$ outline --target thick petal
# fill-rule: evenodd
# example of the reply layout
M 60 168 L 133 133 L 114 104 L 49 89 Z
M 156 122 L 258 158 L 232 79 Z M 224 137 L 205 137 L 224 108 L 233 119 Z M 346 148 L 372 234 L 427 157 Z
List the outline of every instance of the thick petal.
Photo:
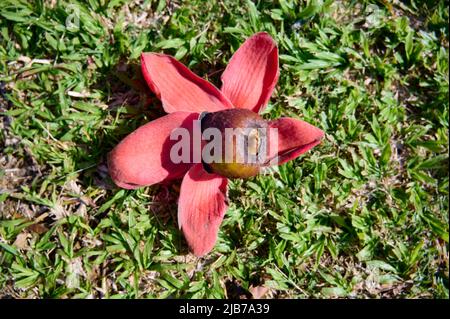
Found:
M 271 165 L 276 164 L 280 165 L 299 156 L 319 144 L 324 134 L 324 132 L 318 128 L 308 123 L 301 120 L 290 118 L 282 118 L 268 122 L 271 129 L 269 133 L 269 158 L 273 159 Z
M 166 112 L 170 113 L 178 111 L 196 112 L 209 111 L 217 111 L 233 107 L 230 101 L 212 84 L 191 72 L 188 68 L 174 58 L 168 55 L 153 53 L 143 53 L 141 56 L 142 71 L 145 79 L 151 89 L 161 100 L 164 108 Z
M 227 98 L 228 97 L 235 107 L 249 109 L 255 112 L 259 112 L 266 106 L 275 86 L 279 76 L 278 55 L 278 50 L 276 44 L 269 34 L 262 32 L 254 35 L 245 41 L 243 45 L 235 52 L 221 78 L 223 84 L 221 90 Z
M 199 113 L 176 112 L 157 119 L 142 126 L 123 139 L 108 155 L 108 164 L 110 176 L 117 185 L 123 188 L 130 189 L 134 189 L 142 186 L 146 186 L 180 177 L 187 172 L 192 165 L 188 163 L 184 163 L 174 164 L 170 158 L 170 149 L 178 140 L 170 140 L 170 134 L 174 128 L 182 127 L 192 132 L 193 120 L 197 120 Z
M 192 252 L 197 256 L 202 256 L 209 252 L 214 246 L 217 239 L 217 234 L 225 212 L 227 208 L 226 197 L 227 179 L 218 175 L 207 173 L 203 168 L 202 164 L 195 164 L 185 176 L 182 181 L 178 206 L 178 222 L 179 226 L 183 231 L 185 237 Z

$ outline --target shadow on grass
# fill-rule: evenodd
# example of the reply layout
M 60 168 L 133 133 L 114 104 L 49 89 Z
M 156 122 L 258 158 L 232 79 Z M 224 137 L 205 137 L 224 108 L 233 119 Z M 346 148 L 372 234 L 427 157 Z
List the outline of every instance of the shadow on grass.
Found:
M 166 115 L 159 99 L 149 89 L 142 75 L 139 63 L 119 63 L 104 71 L 103 75 L 92 88 L 108 93 L 109 97 L 104 115 L 115 119 L 98 129 L 92 139 L 92 144 L 79 143 L 77 149 L 83 149 L 82 154 L 71 154 L 72 158 L 78 158 L 75 170 L 80 172 L 79 177 L 80 181 L 85 187 L 92 185 L 107 190 L 109 195 L 96 205 L 102 205 L 112 199 L 121 189 L 114 185 L 108 173 L 107 160 L 107 154 L 125 137 L 141 126 Z M 149 186 L 145 192 L 151 195 L 152 201 L 149 208 L 158 221 L 158 228 L 165 228 L 176 234 L 176 242 L 177 254 L 183 255 L 189 252 L 183 236 L 176 223 L 177 207 L 180 186 L 182 177 L 178 179 L 163 182 L 153 186 Z M 209 73 L 208 77 L 218 80 L 224 66 L 219 66 L 218 70 L 213 70 L 204 64 L 200 64 L 192 71 L 201 76 L 204 69 L 208 69 Z M 96 215 L 94 224 L 98 223 L 110 213 L 108 209 Z M 164 148 L 168 154 L 168 149 L 173 142 L 164 144 Z M 137 191 L 129 190 L 127 196 Z

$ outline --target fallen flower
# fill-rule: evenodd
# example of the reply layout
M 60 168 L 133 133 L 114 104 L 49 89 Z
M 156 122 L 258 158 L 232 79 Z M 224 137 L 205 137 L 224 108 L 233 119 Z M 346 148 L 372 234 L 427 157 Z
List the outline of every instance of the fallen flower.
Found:
M 178 206 L 178 225 L 182 230 L 190 248 L 196 256 L 202 256 L 209 252 L 214 246 L 219 228 L 227 208 L 226 200 L 227 178 L 248 177 L 257 174 L 260 168 L 272 164 L 275 158 L 279 165 L 297 157 L 318 144 L 323 136 L 323 131 L 303 121 L 291 118 L 281 118 L 270 121 L 263 120 L 257 113 L 261 112 L 267 104 L 278 79 L 279 74 L 278 59 L 278 51 L 275 41 L 266 33 L 260 32 L 247 39 L 232 57 L 221 78 L 222 82 L 221 90 L 195 74 L 171 56 L 155 53 L 142 53 L 141 58 L 143 75 L 151 90 L 160 98 L 165 111 L 169 114 L 142 126 L 123 139 L 108 155 L 109 172 L 113 180 L 120 188 L 133 189 L 183 177 Z M 221 130 L 225 127 L 234 128 L 244 126 L 251 129 L 260 127 L 272 129 L 267 135 L 261 136 L 257 133 L 250 133 L 256 142 L 250 148 L 256 153 L 264 143 L 268 145 L 267 154 L 268 160 L 262 163 L 237 163 L 236 159 L 239 155 L 235 143 L 224 148 L 231 147 L 235 161 L 229 162 L 202 163 L 186 162 L 175 163 L 170 155 L 176 141 L 170 138 L 172 132 L 180 127 L 192 133 L 200 118 L 202 132 L 207 127 L 217 128 Z M 201 152 L 205 144 L 191 140 L 191 153 Z

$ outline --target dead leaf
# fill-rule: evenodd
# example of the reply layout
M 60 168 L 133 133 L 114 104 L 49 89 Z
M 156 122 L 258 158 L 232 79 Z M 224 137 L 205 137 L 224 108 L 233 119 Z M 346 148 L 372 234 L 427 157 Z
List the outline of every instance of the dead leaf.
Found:
M 13 244 L 13 245 L 19 249 L 23 249 L 24 250 L 29 249 L 28 240 L 26 240 L 32 236 L 30 234 L 26 232 L 23 232 L 19 234 Z
M 50 215 L 54 217 L 53 218 L 57 220 L 67 217 L 69 214 L 59 202 L 56 202 L 52 208 L 50 208 Z
M 74 193 L 78 195 L 82 195 L 82 194 L 81 190 L 79 186 L 76 182 L 75 180 L 71 180 L 67 182 L 66 181 L 65 188 Z
M 26 228 L 27 230 L 38 234 L 40 235 L 48 231 L 48 229 L 45 225 L 38 223 L 30 225 Z
M 260 299 L 267 293 L 269 289 L 267 287 L 261 286 L 255 286 L 257 287 L 250 286 L 249 291 L 252 295 L 253 299 Z

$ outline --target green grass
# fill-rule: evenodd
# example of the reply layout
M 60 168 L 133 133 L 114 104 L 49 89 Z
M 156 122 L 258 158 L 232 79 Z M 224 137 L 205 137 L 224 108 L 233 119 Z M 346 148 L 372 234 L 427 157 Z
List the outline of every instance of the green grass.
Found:
M 311 0 L 247 1 L 155 1 L 91 0 L 70 6 L 68 1 L 0 1 L 0 227 L 0 297 L 93 298 L 216 298 L 249 296 L 252 287 L 266 287 L 268 298 L 346 297 L 351 298 L 449 298 L 448 141 L 448 57 L 449 49 L 448 10 L 446 1 L 381 1 L 343 2 Z M 287 116 L 302 118 L 326 131 L 326 140 L 312 151 L 264 176 L 230 182 L 230 207 L 223 222 L 215 249 L 201 260 L 189 255 L 176 221 L 179 182 L 129 191 L 114 188 L 106 172 L 105 155 L 126 135 L 143 124 L 164 114 L 159 101 L 143 83 L 138 63 L 140 52 L 155 51 L 174 55 L 200 75 L 219 86 L 220 75 L 236 48 L 256 31 L 268 31 L 279 44 L 281 76 L 264 118 Z M 65 23 L 79 11 L 80 27 Z

